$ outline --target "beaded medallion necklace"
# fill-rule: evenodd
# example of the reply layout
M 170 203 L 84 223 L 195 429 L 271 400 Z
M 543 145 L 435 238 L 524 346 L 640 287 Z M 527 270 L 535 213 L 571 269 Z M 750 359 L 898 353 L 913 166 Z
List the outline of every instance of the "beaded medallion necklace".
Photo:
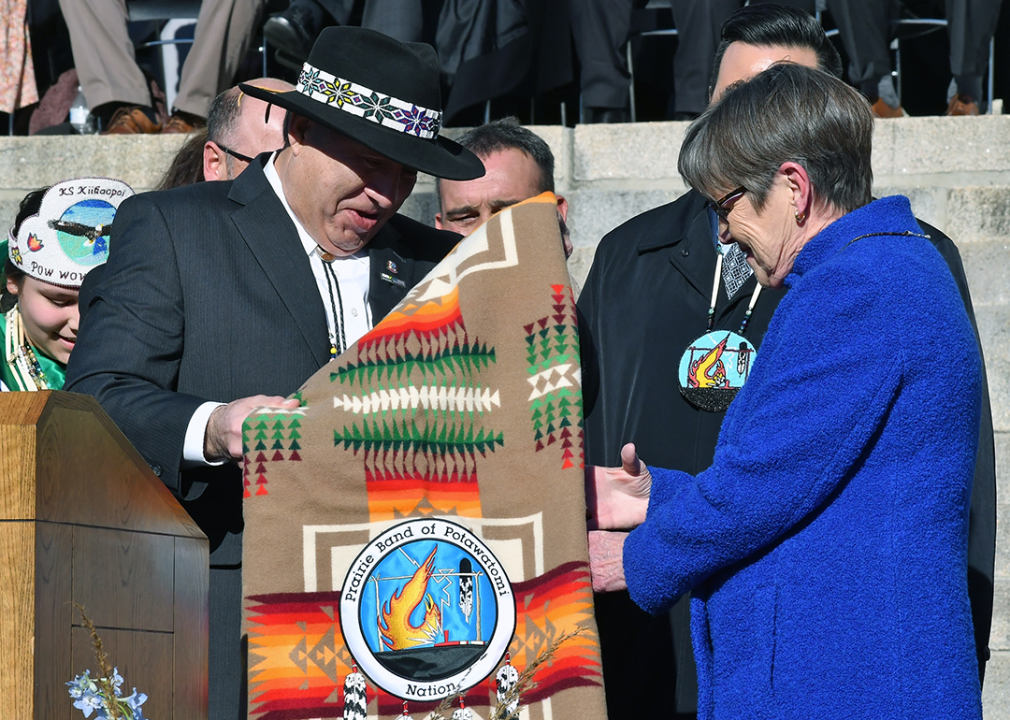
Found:
M 723 255 L 718 253 L 714 285 L 707 320 L 707 332 L 689 344 L 680 361 L 678 376 L 680 391 L 691 404 L 700 409 L 711 412 L 725 411 L 747 379 L 756 356 L 756 348 L 743 337 L 762 287 L 758 284 L 752 296 L 738 333 L 726 330 L 713 331 L 717 296 L 721 274 Z M 839 252 L 858 241 L 869 237 L 886 236 L 920 237 L 928 240 L 930 236 L 909 231 L 897 232 L 877 232 L 864 234 L 854 238 L 840 248 Z M 736 364 L 727 361 L 736 353 Z
M 738 391 L 749 376 L 750 369 L 756 357 L 756 350 L 751 342 L 743 337 L 762 289 L 759 283 L 754 289 L 738 333 L 727 330 L 714 330 L 716 304 L 722 275 L 723 253 L 718 251 L 712 294 L 707 316 L 707 329 L 705 333 L 691 342 L 683 354 L 678 369 L 678 385 L 681 393 L 689 403 L 698 408 L 710 412 L 719 412 L 727 409 Z M 736 363 L 731 362 L 731 356 L 736 354 Z

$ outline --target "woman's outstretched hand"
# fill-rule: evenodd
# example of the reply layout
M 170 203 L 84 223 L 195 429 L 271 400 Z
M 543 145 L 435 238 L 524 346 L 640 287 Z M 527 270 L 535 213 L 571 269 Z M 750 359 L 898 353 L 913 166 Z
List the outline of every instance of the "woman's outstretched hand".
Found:
M 588 538 L 591 575 L 594 592 L 601 593 L 622 590 L 627 588 L 623 565 L 623 547 L 628 534 L 621 532 L 599 531 L 589 531 Z
M 622 467 L 618 468 L 604 468 L 596 466 L 586 466 L 585 473 L 588 526 L 589 530 L 627 530 L 638 526 L 645 520 L 651 488 L 652 478 L 647 468 L 637 455 L 634 444 L 628 443 L 621 450 Z

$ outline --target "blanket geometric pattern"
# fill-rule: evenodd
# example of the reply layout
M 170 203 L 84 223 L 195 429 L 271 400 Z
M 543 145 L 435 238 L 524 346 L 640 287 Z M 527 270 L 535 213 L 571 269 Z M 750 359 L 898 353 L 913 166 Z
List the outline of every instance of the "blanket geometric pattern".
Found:
M 297 394 L 302 406 L 294 411 L 262 410 L 244 423 L 245 521 L 243 567 L 250 717 L 266 720 L 360 717 L 360 697 L 345 704 L 345 681 L 359 684 L 363 673 L 368 718 L 399 717 L 406 699 L 413 717 L 424 717 L 442 698 L 462 696 L 475 718 L 486 718 L 496 705 L 496 676 L 524 670 L 562 635 L 580 629 L 537 668 L 533 686 L 523 693 L 518 717 L 534 720 L 605 720 L 606 714 L 586 540 L 581 385 L 577 321 L 553 195 L 547 193 L 501 212 L 467 238 L 363 338 L 307 381 Z M 384 274 L 395 280 L 393 262 Z

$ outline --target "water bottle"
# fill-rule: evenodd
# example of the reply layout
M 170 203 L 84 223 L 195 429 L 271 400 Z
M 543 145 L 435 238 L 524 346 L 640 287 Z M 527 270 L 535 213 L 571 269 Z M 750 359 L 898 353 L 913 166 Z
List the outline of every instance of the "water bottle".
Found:
M 96 131 L 96 120 L 91 114 L 81 86 L 78 85 L 78 92 L 73 104 L 70 109 L 70 124 L 78 134 L 94 134 Z

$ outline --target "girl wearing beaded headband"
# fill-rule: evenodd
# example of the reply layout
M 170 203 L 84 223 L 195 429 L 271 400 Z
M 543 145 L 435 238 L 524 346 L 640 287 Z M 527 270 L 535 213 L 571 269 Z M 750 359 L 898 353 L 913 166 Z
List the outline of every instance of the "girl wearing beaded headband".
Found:
M 76 341 L 79 314 L 77 302 L 81 283 L 89 271 L 107 260 L 110 227 L 119 203 L 134 192 L 124 182 L 103 178 L 79 178 L 29 193 L 22 202 L 15 222 L 6 241 L 0 242 L 0 251 L 6 260 L 0 279 L 0 326 L 4 339 L 3 355 L 0 359 L 0 391 L 62 389 L 65 377 L 65 367 Z

